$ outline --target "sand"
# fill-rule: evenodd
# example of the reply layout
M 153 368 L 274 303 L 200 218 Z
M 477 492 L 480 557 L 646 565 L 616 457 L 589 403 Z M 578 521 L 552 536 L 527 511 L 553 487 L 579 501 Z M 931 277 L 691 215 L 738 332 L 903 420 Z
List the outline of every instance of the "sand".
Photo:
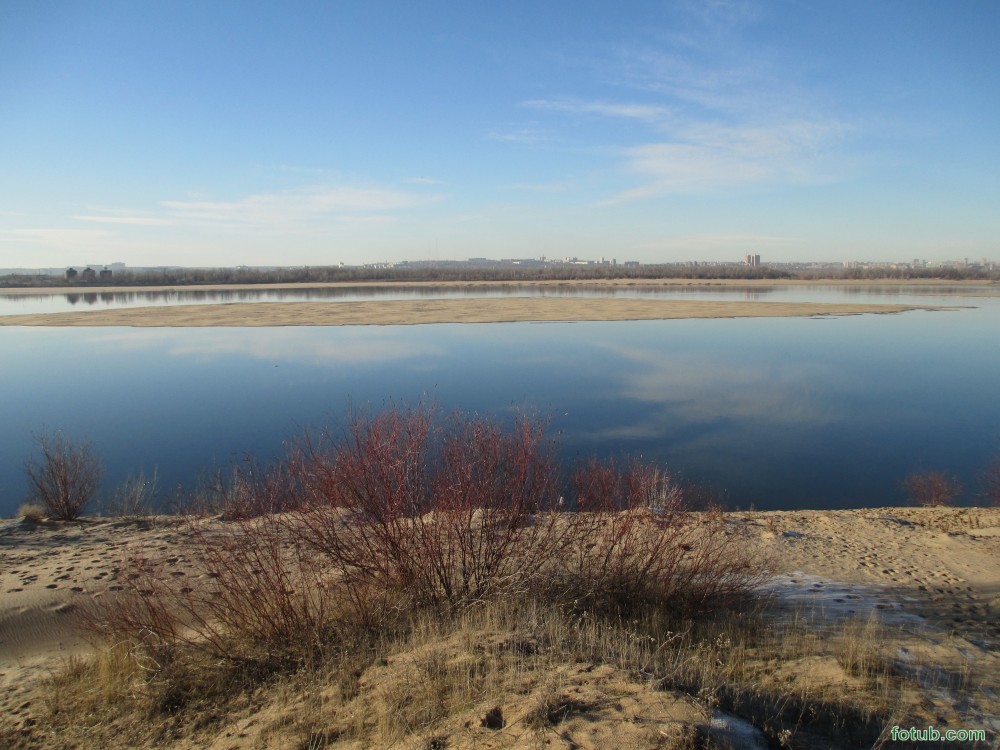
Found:
M 774 562 L 775 575 L 767 585 L 790 603 L 805 605 L 814 616 L 825 618 L 877 616 L 889 624 L 916 627 L 922 633 L 936 634 L 937 647 L 930 642 L 913 643 L 914 651 L 940 648 L 951 654 L 957 649 L 974 654 L 978 665 L 1000 675 L 1000 508 L 879 508 L 871 510 L 735 512 L 728 514 L 729 522 L 745 530 Z M 185 554 L 188 537 L 182 519 L 165 517 L 144 521 L 92 518 L 73 523 L 6 521 L 0 528 L 0 711 L 16 713 L 33 681 L 66 663 L 71 655 L 85 653 L 90 647 L 73 626 L 75 608 L 86 599 L 115 590 L 124 572 L 120 561 L 129 553 L 163 559 L 172 577 L 197 574 Z M 1000 694 L 992 697 L 1000 712 Z
M 270 326 L 410 325 L 414 324 L 567 321 L 606 321 L 754 317 L 799 317 L 877 313 L 896 313 L 918 309 L 942 309 L 932 307 L 892 304 L 876 304 L 624 299 L 572 297 L 505 297 L 501 298 L 404 300 L 349 302 L 279 302 L 184 305 L 0 316 L 0 325 L 17 326 L 241 327 Z

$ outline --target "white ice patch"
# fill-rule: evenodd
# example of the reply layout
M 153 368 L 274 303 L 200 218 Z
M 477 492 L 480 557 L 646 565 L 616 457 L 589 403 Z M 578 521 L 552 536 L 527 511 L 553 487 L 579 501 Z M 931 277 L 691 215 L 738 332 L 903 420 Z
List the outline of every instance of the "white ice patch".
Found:
M 737 716 L 716 710 L 713 714 L 709 727 L 713 747 L 728 748 L 747 750 L 768 750 L 769 745 L 765 736 L 759 729 L 749 722 Z
M 910 611 L 917 600 L 883 586 L 846 583 L 808 574 L 796 572 L 774 576 L 761 586 L 760 592 L 773 595 L 780 603 L 796 605 L 797 610 L 807 615 L 811 614 L 821 619 L 869 618 L 873 613 L 882 621 L 891 624 L 901 624 L 923 622 L 923 618 Z

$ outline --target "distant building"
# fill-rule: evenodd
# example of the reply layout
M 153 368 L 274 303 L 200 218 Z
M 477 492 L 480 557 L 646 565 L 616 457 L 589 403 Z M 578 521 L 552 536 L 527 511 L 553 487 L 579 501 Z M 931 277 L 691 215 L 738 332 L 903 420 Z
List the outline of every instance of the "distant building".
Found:
M 86 282 L 87 281 L 95 281 L 97 277 L 95 270 L 89 267 L 84 269 L 81 275 L 81 279 Z
M 760 254 L 746 254 L 744 257 L 744 266 L 754 268 L 759 267 L 760 263 Z
M 99 272 L 99 278 L 102 280 L 108 280 L 112 279 L 113 274 L 112 270 L 106 267 Z
M 73 281 L 77 279 L 78 273 L 75 268 L 69 267 L 65 273 L 67 281 Z

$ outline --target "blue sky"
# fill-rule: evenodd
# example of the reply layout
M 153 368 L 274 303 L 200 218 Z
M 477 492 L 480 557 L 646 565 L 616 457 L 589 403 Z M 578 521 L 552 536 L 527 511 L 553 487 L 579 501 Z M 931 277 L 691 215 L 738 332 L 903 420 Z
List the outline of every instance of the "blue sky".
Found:
M 1000 1 L 812 0 L 667 2 L 381 2 L 66 1 L 0 0 L 0 268 L 122 262 L 132 265 L 336 264 L 435 258 L 596 256 L 639 261 L 736 260 L 749 250 L 775 261 L 1000 258 Z

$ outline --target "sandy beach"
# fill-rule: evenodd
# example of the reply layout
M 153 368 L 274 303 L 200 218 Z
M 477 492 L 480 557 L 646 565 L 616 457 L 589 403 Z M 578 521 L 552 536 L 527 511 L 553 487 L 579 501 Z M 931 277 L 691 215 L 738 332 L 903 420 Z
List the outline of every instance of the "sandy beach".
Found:
M 773 574 L 765 588 L 819 629 L 842 618 L 876 618 L 894 631 L 906 658 L 919 659 L 924 668 L 951 672 L 959 668 L 974 675 L 977 687 L 968 696 L 930 689 L 922 700 L 932 703 L 932 711 L 952 725 L 1000 730 L 1000 548 L 1000 508 L 878 508 L 848 511 L 733 512 L 726 521 L 744 532 L 773 562 Z M 121 561 L 131 553 L 161 559 L 169 576 L 197 576 L 197 567 L 190 559 L 184 519 L 165 517 L 138 521 L 92 518 L 73 523 L 7 521 L 0 530 L 0 711 L 16 724 L 30 727 L 42 706 L 41 681 L 68 664 L 72 656 L 87 653 L 88 645 L 73 628 L 75 610 L 83 600 L 115 591 L 124 572 Z M 628 707 L 593 712 L 591 724 L 654 721 L 664 701 L 630 682 L 635 697 Z M 581 690 L 606 690 L 608 675 L 602 670 L 583 671 L 573 672 Z M 238 738 L 231 733 L 210 746 L 231 748 L 258 747 L 249 728 Z M 828 679 L 820 664 L 814 679 Z M 808 678 L 808 669 L 795 679 Z

